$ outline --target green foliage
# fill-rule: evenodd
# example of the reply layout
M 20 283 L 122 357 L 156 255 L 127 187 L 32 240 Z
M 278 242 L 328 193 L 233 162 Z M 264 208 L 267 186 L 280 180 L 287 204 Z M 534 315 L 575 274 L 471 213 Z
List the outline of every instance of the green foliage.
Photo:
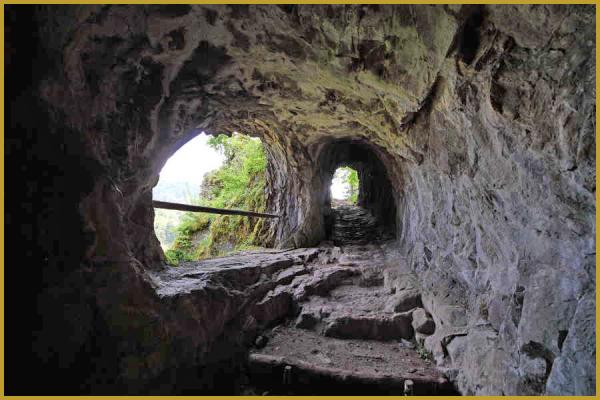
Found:
M 347 176 L 347 181 L 349 189 L 348 190 L 348 195 L 349 201 L 353 204 L 357 204 L 358 199 L 359 185 L 359 180 L 357 171 L 353 169 L 346 167 L 349 170 Z
M 261 201 L 260 196 L 264 196 L 264 174 L 266 167 L 266 158 L 262 144 L 259 140 L 241 135 L 234 135 L 230 137 L 221 134 L 208 140 L 208 144 L 225 155 L 225 165 L 207 175 L 204 187 L 208 186 L 208 193 L 204 193 L 204 203 L 213 207 L 227 207 L 247 205 L 254 206 L 261 206 L 255 202 Z M 264 198 L 262 204 L 264 209 Z
M 208 144 L 225 155 L 225 162 L 220 168 L 207 174 L 204 179 L 200 194 L 194 203 L 210 207 L 240 209 L 259 212 L 265 211 L 265 181 L 266 157 L 262 143 L 256 139 L 237 134 L 232 136 L 220 135 L 209 139 Z M 164 253 L 169 264 L 176 265 L 182 261 L 189 261 L 218 256 L 237 251 L 259 248 L 265 240 L 261 235 L 264 224 L 262 219 L 240 216 L 206 214 L 198 213 L 185 213 L 177 229 L 177 236 L 172 247 Z
M 420 358 L 424 360 L 433 360 L 433 353 L 428 350 L 421 344 L 417 343 L 416 350 Z
M 179 211 L 160 209 L 155 209 L 154 228 L 156 234 L 164 250 L 171 247 L 177 235 L 177 228 L 184 213 Z M 179 203 L 191 203 L 194 197 L 193 193 L 198 191 L 194 187 L 187 182 L 167 182 L 159 181 L 158 185 L 153 190 L 153 197 L 161 200 Z
M 353 204 L 357 204 L 358 199 L 359 187 L 359 180 L 357 171 L 352 168 L 348 167 L 339 167 L 335 172 L 335 178 L 340 179 L 343 184 L 346 188 L 344 196 L 345 200 L 346 200 Z
M 188 212 L 184 214 L 180 221 L 180 223 L 175 230 L 176 234 L 176 237 L 171 248 L 165 251 L 165 256 L 169 264 L 173 265 L 177 265 L 182 261 L 192 261 L 195 259 L 193 255 L 194 246 L 193 237 L 195 233 L 208 228 L 210 224 L 210 217 L 205 214 L 196 214 Z
M 177 228 L 181 216 L 181 212 L 171 210 L 155 209 L 154 225 L 154 229 L 158 239 L 163 247 L 163 250 L 170 248 L 176 238 L 177 234 L 176 228 Z

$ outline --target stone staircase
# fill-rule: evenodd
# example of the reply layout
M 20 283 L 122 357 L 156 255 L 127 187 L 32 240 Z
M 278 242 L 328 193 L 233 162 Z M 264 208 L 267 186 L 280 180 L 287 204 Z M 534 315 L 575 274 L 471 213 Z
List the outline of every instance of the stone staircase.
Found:
M 346 204 L 342 204 L 333 208 L 333 223 L 331 239 L 337 245 L 363 244 L 370 243 L 381 240 L 385 238 L 376 218 L 367 210 L 358 206 Z
M 293 299 L 294 317 L 260 336 L 249 358 L 252 381 L 260 386 L 261 381 L 271 394 L 376 394 L 391 395 L 414 394 L 456 394 L 452 385 L 430 359 L 417 351 L 415 336 L 432 334 L 435 326 L 429 314 L 423 309 L 418 291 L 410 287 L 399 291 L 384 282 L 384 257 L 381 248 L 375 245 L 355 246 L 342 247 L 336 257 L 307 275 L 297 276 L 287 289 Z

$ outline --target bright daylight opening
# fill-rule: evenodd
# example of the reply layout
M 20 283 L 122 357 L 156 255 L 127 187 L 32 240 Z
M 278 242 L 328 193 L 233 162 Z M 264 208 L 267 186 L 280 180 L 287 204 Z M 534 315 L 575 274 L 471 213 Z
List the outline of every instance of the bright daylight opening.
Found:
M 337 168 L 333 176 L 331 187 L 331 196 L 335 203 L 356 205 L 358 200 L 359 184 L 358 172 L 354 169 L 349 167 L 341 167 Z
M 231 136 L 222 135 L 214 136 L 206 135 L 204 132 L 183 146 L 169 159 L 161 171 L 159 181 L 153 192 L 153 199 L 169 202 L 197 205 L 223 209 L 236 209 L 257 212 L 263 212 L 265 208 L 265 182 L 266 156 L 262 142 L 258 139 L 234 132 Z M 256 249 L 264 247 L 264 221 L 260 218 L 241 216 L 178 211 L 155 208 L 154 228 L 168 262 L 173 265 L 188 261 L 194 261 L 229 254 L 243 250 Z

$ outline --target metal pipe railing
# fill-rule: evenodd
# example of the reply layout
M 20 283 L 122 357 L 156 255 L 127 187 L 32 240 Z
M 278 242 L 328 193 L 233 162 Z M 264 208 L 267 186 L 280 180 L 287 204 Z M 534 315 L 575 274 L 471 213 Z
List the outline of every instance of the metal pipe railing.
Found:
M 254 217 L 275 218 L 279 218 L 279 215 L 264 213 L 260 213 L 241 210 L 223 209 L 201 206 L 185 204 L 175 203 L 153 200 L 153 207 L 158 208 L 182 211 L 200 212 L 227 215 L 238 215 Z

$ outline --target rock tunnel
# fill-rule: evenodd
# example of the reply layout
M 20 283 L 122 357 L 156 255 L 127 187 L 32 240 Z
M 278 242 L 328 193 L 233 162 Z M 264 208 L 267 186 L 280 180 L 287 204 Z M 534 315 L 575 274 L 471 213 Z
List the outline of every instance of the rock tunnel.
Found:
M 239 394 L 262 375 L 285 385 L 270 393 L 299 393 L 300 388 L 331 388 L 338 393 L 406 393 L 485 395 L 595 394 L 595 6 L 588 5 L 154 5 L 5 6 L 6 138 L 6 233 L 6 394 Z M 211 134 L 239 131 L 262 139 L 267 155 L 266 210 L 282 216 L 264 225 L 272 250 L 204 261 L 185 268 L 168 268 L 153 228 L 152 189 L 167 158 L 202 130 Z M 359 206 L 373 218 L 372 240 L 352 245 L 332 239 L 336 218 L 328 190 L 335 168 L 347 165 L 360 174 Z M 303 354 L 279 354 L 273 349 L 278 346 Z M 325 339 L 334 350 L 328 353 L 316 344 Z M 40 380 L 31 386 L 32 373 Z
M 388 177 L 387 169 L 376 152 L 370 145 L 360 141 L 354 141 L 350 139 L 333 140 L 321 148 L 320 153 L 317 157 L 316 172 L 320 177 L 317 191 L 319 204 L 322 210 L 324 228 L 325 230 L 324 237 L 330 239 L 335 234 L 334 229 L 335 219 L 331 205 L 331 194 L 329 190 L 334 172 L 339 166 L 349 166 L 357 171 L 360 183 L 358 195 L 357 206 L 368 210 L 375 220 L 375 229 L 366 233 L 367 240 L 374 241 L 380 233 L 394 234 L 396 225 L 396 200 L 395 189 Z M 365 230 L 359 223 L 355 229 Z

